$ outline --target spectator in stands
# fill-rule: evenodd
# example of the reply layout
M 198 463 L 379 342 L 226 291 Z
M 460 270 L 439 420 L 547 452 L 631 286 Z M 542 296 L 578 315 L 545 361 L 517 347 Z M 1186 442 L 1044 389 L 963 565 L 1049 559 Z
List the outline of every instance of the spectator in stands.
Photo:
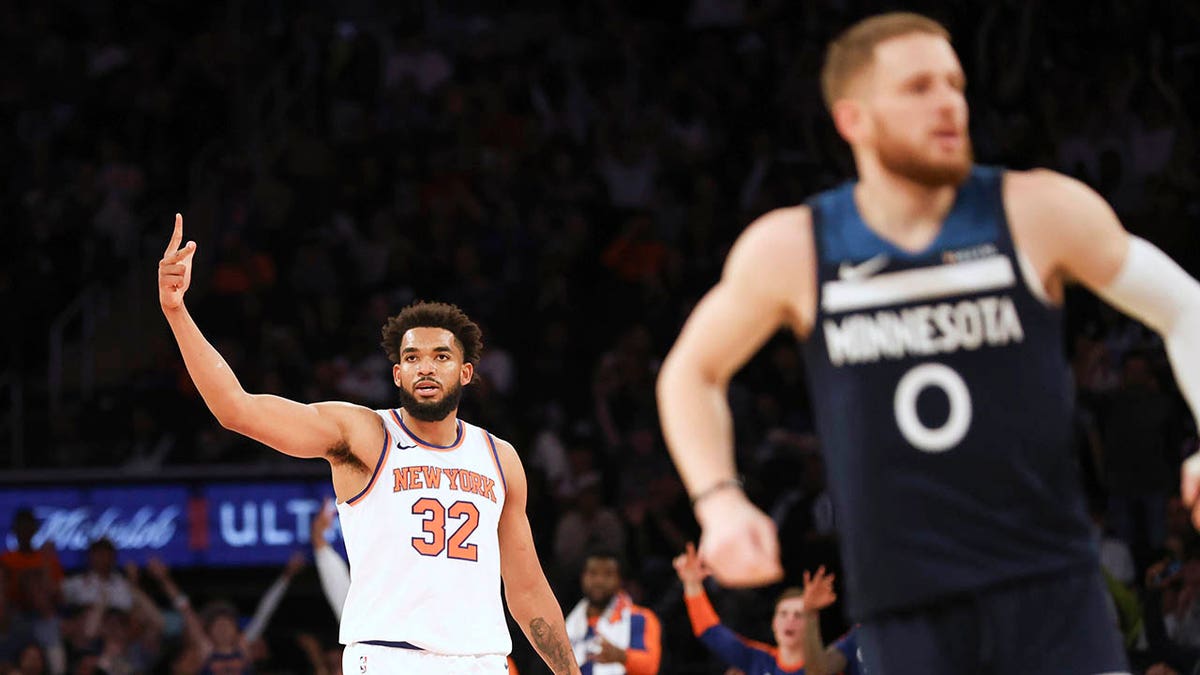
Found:
M 653 675 L 658 672 L 662 654 L 660 622 L 654 612 L 647 608 L 635 604 L 623 587 L 622 556 L 615 551 L 595 548 L 588 552 L 584 560 L 581 583 L 584 596 L 565 618 L 568 635 L 578 662 L 582 666 L 591 663 L 591 672 L 597 675 Z
M 254 656 L 260 652 L 259 641 L 292 580 L 305 564 L 305 555 L 296 552 L 284 568 L 280 576 L 262 596 L 252 618 L 243 630 L 239 629 L 237 608 L 229 602 L 220 600 L 212 601 L 199 614 L 192 608 L 189 597 L 182 593 L 171 577 L 168 567 L 160 560 L 153 558 L 147 565 L 147 570 L 159 583 L 163 590 L 183 616 L 187 643 L 186 652 L 180 660 L 199 660 L 201 673 L 219 673 L 230 675 L 253 672 Z
M 115 546 L 110 539 L 103 537 L 93 541 L 89 546 L 87 552 L 87 567 L 85 571 L 67 578 L 62 585 L 64 601 L 69 604 L 92 606 L 103 600 L 105 606 L 129 612 L 133 604 L 133 596 L 131 587 L 127 579 L 117 569 L 117 555 Z
M 53 596 L 57 598 L 64 575 L 52 542 L 47 539 L 40 547 L 34 548 L 33 541 L 41 524 L 30 507 L 20 507 L 13 513 L 12 532 L 17 542 L 17 548 L 0 554 L 0 567 L 4 572 L 8 597 L 17 611 L 28 612 L 34 609 L 30 591 L 33 586 L 31 577 L 35 575 L 45 575 L 51 585 Z
M 856 633 L 854 629 L 826 648 L 821 639 L 818 612 L 834 603 L 833 578 L 821 566 L 814 575 L 804 572 L 804 589 L 787 588 L 777 600 L 771 627 L 777 647 L 745 639 L 721 623 L 706 594 L 702 583 L 709 574 L 697 555 L 693 544 L 689 543 L 685 552 L 675 559 L 675 568 L 684 587 L 684 593 L 694 633 L 721 660 L 748 673 L 792 674 L 801 675 L 830 675 L 844 671 L 849 675 L 860 673 Z

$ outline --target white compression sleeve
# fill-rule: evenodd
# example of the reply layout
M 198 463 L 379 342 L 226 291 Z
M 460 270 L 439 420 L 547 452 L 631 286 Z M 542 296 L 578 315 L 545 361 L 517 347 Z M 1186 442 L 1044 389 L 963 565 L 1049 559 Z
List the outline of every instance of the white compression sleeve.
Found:
M 345 601 L 348 594 L 350 579 L 349 567 L 346 561 L 329 545 L 318 547 L 314 552 L 314 559 L 321 585 L 325 595 L 340 622 Z
M 1126 258 L 1117 276 L 1107 287 L 1097 290 L 1098 295 L 1113 306 L 1149 326 L 1161 335 L 1179 387 L 1195 418 L 1200 411 L 1200 284 L 1168 256 L 1152 244 L 1140 238 L 1131 236 Z

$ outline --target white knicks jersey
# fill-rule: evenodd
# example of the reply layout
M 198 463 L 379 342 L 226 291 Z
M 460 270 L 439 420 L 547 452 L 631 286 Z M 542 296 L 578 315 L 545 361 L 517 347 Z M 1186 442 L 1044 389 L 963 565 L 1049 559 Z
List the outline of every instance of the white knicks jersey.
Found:
M 451 446 L 441 447 L 423 441 L 405 427 L 397 410 L 381 410 L 387 438 L 369 483 L 358 495 L 337 506 L 350 565 L 351 582 L 343 611 L 339 637 L 341 643 L 372 642 L 406 645 L 435 653 L 455 655 L 508 654 L 512 648 L 502 601 L 498 525 L 506 494 L 506 484 L 493 437 L 485 430 L 459 420 L 457 438 Z

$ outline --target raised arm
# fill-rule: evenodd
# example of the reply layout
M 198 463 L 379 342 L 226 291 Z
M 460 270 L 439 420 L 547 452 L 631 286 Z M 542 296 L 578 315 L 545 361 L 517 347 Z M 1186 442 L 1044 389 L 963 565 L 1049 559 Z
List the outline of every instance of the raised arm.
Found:
M 721 584 L 728 586 L 760 585 L 782 578 L 775 525 L 736 488 L 732 420 L 726 392 L 730 379 L 775 332 L 786 325 L 800 330 L 809 324 L 815 300 L 810 215 L 805 207 L 772 211 L 751 225 L 731 250 L 721 281 L 698 303 L 661 368 L 657 389 L 660 418 L 670 453 L 690 495 L 703 530 L 700 552 Z
M 803 649 L 805 656 L 805 675 L 831 675 L 842 672 L 846 667 L 848 658 L 835 646 L 825 647 L 820 630 L 819 612 L 832 604 L 837 599 L 833 587 L 834 575 L 826 573 L 823 565 L 814 574 L 804 571 L 803 603 L 806 616 L 803 635 Z
M 1024 223 L 1022 230 L 1032 243 L 1052 281 L 1078 281 L 1112 305 L 1156 331 L 1162 337 L 1178 386 L 1194 416 L 1200 408 L 1200 329 L 1200 285 L 1174 261 L 1148 241 L 1129 235 L 1105 200 L 1081 182 L 1047 170 L 1012 174 L 1005 182 L 1005 203 L 1014 222 Z M 1200 453 L 1185 461 L 1182 477 L 1182 498 L 1192 510 L 1193 523 L 1200 528 Z
M 196 647 L 205 659 L 212 652 L 212 644 L 207 635 L 199 618 L 191 605 L 190 600 L 178 587 L 173 580 L 166 565 L 159 558 L 151 558 L 146 565 L 146 570 L 158 582 L 164 593 L 181 614 L 184 620 L 184 635 L 186 641 Z
M 501 514 L 498 532 L 501 560 L 501 570 L 508 609 L 540 656 L 555 674 L 578 674 L 580 670 L 567 635 L 561 609 L 549 585 L 536 552 L 526 512 L 527 484 L 524 470 L 516 451 L 509 443 L 496 439 L 496 446 L 506 481 L 505 503 Z
M 710 573 L 698 555 L 693 544 L 689 542 L 684 553 L 674 558 L 673 565 L 683 586 L 686 606 L 694 635 L 715 655 L 727 664 L 745 671 L 752 669 L 755 663 L 755 658 L 760 652 L 769 651 L 767 646 L 748 640 L 726 626 L 722 624 L 705 591 L 703 581 Z
M 189 374 L 208 407 L 223 427 L 247 436 L 286 454 L 298 457 L 323 457 L 338 448 L 351 448 L 361 440 L 352 437 L 354 428 L 375 429 L 376 442 L 368 438 L 361 439 L 365 446 L 377 449 L 384 437 L 382 426 L 370 419 L 375 413 L 362 407 L 334 402 L 306 405 L 271 395 L 259 395 L 247 393 L 226 362 L 200 331 L 184 304 L 184 296 L 190 284 L 197 245 L 192 240 L 180 248 L 183 233 L 182 216 L 177 213 L 174 230 L 158 269 L 158 285 L 161 307 L 177 342 Z
M 254 614 L 246 626 L 243 633 L 244 644 L 249 654 L 249 645 L 260 638 L 265 631 L 274 613 L 285 594 L 292 580 L 306 564 L 306 558 L 303 553 L 294 552 L 278 578 L 264 593 L 257 606 Z
M 350 584 L 350 572 L 348 562 L 330 545 L 325 536 L 332 522 L 334 510 L 331 500 L 326 500 L 322 508 L 314 518 L 311 527 L 311 540 L 313 547 L 315 565 L 323 592 L 340 623 Z

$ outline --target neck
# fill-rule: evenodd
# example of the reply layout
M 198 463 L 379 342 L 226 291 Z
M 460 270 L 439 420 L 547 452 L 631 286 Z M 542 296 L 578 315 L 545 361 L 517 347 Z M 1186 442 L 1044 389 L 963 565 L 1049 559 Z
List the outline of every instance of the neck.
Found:
M 458 437 L 457 408 L 443 419 L 435 421 L 424 421 L 415 418 L 408 413 L 407 409 L 401 408 L 400 413 L 406 427 L 423 441 L 440 446 L 448 446 L 454 443 Z
M 936 237 L 956 198 L 957 186 L 947 185 L 932 187 L 915 182 L 884 169 L 873 157 L 871 161 L 859 161 L 860 180 L 855 188 L 855 202 L 864 222 L 874 231 L 901 248 L 913 251 L 923 249 Z
M 598 604 L 589 600 L 587 608 L 587 616 L 591 617 L 600 616 L 605 610 L 611 600 L 611 597 Z
M 793 645 L 779 645 L 778 660 L 781 664 L 793 664 L 800 663 L 805 661 L 805 656 L 803 648 L 801 644 Z

